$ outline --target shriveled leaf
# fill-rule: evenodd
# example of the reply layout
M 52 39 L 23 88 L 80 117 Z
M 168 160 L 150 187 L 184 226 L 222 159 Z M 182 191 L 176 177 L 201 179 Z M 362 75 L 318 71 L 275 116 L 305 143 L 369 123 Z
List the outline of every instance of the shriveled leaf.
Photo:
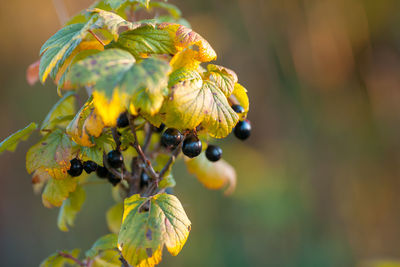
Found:
M 197 178 L 206 188 L 216 190 L 221 189 L 226 187 L 225 194 L 231 194 L 235 190 L 236 184 L 236 173 L 233 167 L 226 162 L 222 159 L 216 162 L 210 162 L 206 157 L 204 152 L 197 157 L 192 159 L 184 158 L 189 172 L 195 175 Z
M 38 143 L 30 148 L 26 156 L 26 166 L 28 173 L 32 174 L 31 173 L 38 169 L 43 169 L 49 173 L 53 178 L 58 179 L 64 179 L 69 177 L 67 171 L 70 166 L 70 161 L 75 155 L 73 154 L 74 150 L 73 143 L 65 133 L 61 129 L 57 129 L 47 135 Z
M 75 114 L 76 102 L 76 98 L 74 92 L 68 92 L 55 104 L 47 115 L 42 124 L 41 129 L 53 130 L 57 125 L 62 127 L 66 127 L 68 123 L 68 118 L 72 119 Z
M 68 178 L 61 180 L 52 179 L 48 180 L 48 181 L 42 194 L 42 201 L 44 205 L 49 208 L 54 207 L 52 206 L 59 207 L 63 204 L 63 201 L 67 199 L 71 192 L 74 192 L 77 186 L 77 178 Z
M 89 250 L 85 253 L 87 257 L 92 258 L 93 258 L 98 255 L 102 251 L 115 249 L 117 248 L 118 236 L 115 234 L 107 234 L 107 235 L 100 237 L 93 245 L 90 250 Z
M 47 172 L 43 169 L 39 169 L 35 171 L 32 176 L 32 182 L 33 190 L 35 194 L 39 194 L 41 193 L 43 188 L 47 182 L 48 180 L 52 179 L 48 172 Z
M 91 20 L 85 24 L 81 24 L 81 23 L 69 25 L 65 27 L 60 30 L 49 39 L 45 43 L 42 47 L 40 51 L 41 56 L 39 71 L 39 76 L 42 83 L 44 83 L 50 73 L 51 73 L 54 78 L 59 69 L 74 50 L 82 41 L 86 36 L 88 31 L 93 25 L 93 20 Z
M 124 206 L 122 202 L 113 206 L 107 211 L 106 215 L 106 219 L 109 230 L 113 233 L 118 234 L 120 230 L 122 221 L 123 212 Z
M 162 250 L 165 245 L 170 253 L 175 256 L 179 253 L 186 241 L 190 231 L 191 223 L 187 217 L 179 200 L 175 196 L 162 193 L 149 198 L 143 198 L 138 195 L 134 195 L 129 198 L 125 199 L 123 221 L 118 239 L 118 245 L 121 252 L 130 265 L 139 266 L 153 266 L 161 262 Z
M 86 193 L 82 187 L 78 186 L 77 186 L 75 191 L 71 193 L 67 199 L 63 201 L 63 202 L 58 215 L 58 219 L 57 223 L 58 227 L 61 231 L 65 231 L 65 232 L 69 230 L 68 228 L 74 226 L 74 222 L 78 212 L 80 211 L 83 204 L 86 198 Z
M 38 60 L 36 61 L 30 65 L 29 66 L 26 72 L 26 79 L 29 85 L 33 86 L 35 83 L 39 81 L 39 70 L 40 60 Z
M 234 87 L 238 80 L 237 76 L 235 72 L 227 68 L 221 66 L 210 64 L 207 67 L 208 72 L 205 75 L 207 79 L 215 83 L 220 90 L 224 93 L 226 97 L 229 97 L 232 93 L 234 89 Z
M 182 25 L 170 23 L 163 23 L 158 26 L 159 29 L 163 29 L 169 32 L 174 41 L 174 44 L 177 50 L 179 51 L 192 46 L 193 50 L 197 51 L 195 59 L 201 62 L 206 62 L 211 61 L 216 59 L 217 57 L 216 53 L 211 46 L 202 36 L 190 29 Z M 197 48 L 195 49 L 193 47 Z
M 247 117 L 247 114 L 249 110 L 249 99 L 247 94 L 247 90 L 241 85 L 238 83 L 236 83 L 234 87 L 234 90 L 231 97 L 234 97 L 240 105 L 244 108 L 245 112 L 242 114 L 240 114 L 240 119 L 243 120 Z
M 110 48 L 120 48 L 128 51 L 137 58 L 147 57 L 152 54 L 163 54 L 172 55 L 176 53 L 176 49 L 174 45 L 174 41 L 168 31 L 159 28 L 154 25 L 146 25 L 130 31 L 124 32 L 120 34 L 118 40 L 110 43 L 108 46 Z
M 31 123 L 23 129 L 20 130 L 16 132 L 2 141 L 0 144 L 0 154 L 7 150 L 10 151 L 15 151 L 20 141 L 25 141 L 31 135 L 33 131 L 37 129 L 37 124 L 35 123 Z
M 67 258 L 63 256 L 58 252 L 56 252 L 44 260 L 40 265 L 40 267 L 64 267 L 72 265 L 74 266 L 77 264 L 71 259 Z M 75 258 L 77 258 L 80 252 L 80 250 L 78 249 L 74 249 L 69 251 L 65 250 L 64 251 L 60 251 L 61 253 L 69 255 Z

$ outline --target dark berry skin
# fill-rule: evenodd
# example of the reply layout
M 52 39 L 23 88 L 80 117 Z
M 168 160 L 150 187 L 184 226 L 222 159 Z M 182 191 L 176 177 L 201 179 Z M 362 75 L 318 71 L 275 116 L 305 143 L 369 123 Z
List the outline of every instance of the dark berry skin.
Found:
M 98 177 L 103 179 L 108 177 L 109 172 L 107 168 L 102 166 L 98 166 L 96 170 L 96 173 Z
M 109 172 L 107 176 L 108 181 L 114 186 L 116 186 L 119 182 L 120 184 L 121 179 L 120 179 L 110 172 Z
M 83 164 L 83 168 L 85 171 L 85 172 L 89 174 L 97 170 L 98 165 L 93 161 L 88 160 L 90 161 L 85 161 Z
M 162 123 L 158 128 L 156 127 L 154 127 L 154 131 L 158 133 L 161 133 L 165 128 L 165 124 Z
M 206 150 L 206 156 L 209 161 L 214 162 L 215 162 L 221 159 L 222 155 L 222 150 L 219 146 L 213 145 L 209 145 Z
M 202 149 L 202 144 L 200 140 L 194 135 L 188 135 L 185 139 L 183 143 L 182 150 L 183 154 L 191 158 L 197 157 L 201 153 Z
M 234 104 L 236 105 L 232 105 L 232 109 L 237 113 L 240 114 L 245 112 L 245 109 L 240 105 Z
M 234 134 L 237 138 L 241 140 L 245 140 L 250 136 L 251 132 L 251 125 L 249 121 L 247 120 L 243 121 L 241 121 L 235 126 L 234 130 Z
M 125 111 L 124 113 L 121 113 L 117 120 L 117 127 L 120 128 L 124 128 L 128 126 L 129 126 L 129 120 L 128 115 Z
M 109 164 L 112 168 L 120 168 L 123 164 L 123 156 L 121 152 L 117 150 L 111 150 L 107 155 L 107 160 Z
M 182 141 L 183 137 L 181 133 L 177 129 L 169 128 L 162 134 L 161 138 L 161 142 L 165 147 L 172 148 L 172 149 L 178 146 Z
M 140 177 L 140 188 L 144 188 L 148 186 L 150 181 L 150 177 L 148 175 L 145 171 L 143 171 Z
M 79 159 L 75 158 L 70 161 L 71 165 L 69 170 L 67 171 L 69 175 L 71 175 L 73 177 L 77 177 L 81 175 L 83 170 L 83 166 L 81 161 Z

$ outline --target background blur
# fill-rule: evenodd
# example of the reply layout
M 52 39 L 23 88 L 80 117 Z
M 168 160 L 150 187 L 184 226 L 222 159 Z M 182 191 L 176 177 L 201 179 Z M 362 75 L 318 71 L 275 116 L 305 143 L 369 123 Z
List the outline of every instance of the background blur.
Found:
M 176 193 L 181 200 L 193 224 L 187 244 L 178 257 L 170 257 L 166 251 L 161 266 L 317 266 L 376 266 L 370 263 L 382 261 L 382 266 L 400 266 L 389 262 L 400 259 L 400 77 L 400 0 L 170 0 L 181 8 L 195 30 L 207 39 L 219 55 L 218 63 L 232 68 L 238 73 L 241 83 L 248 88 L 251 101 L 250 119 L 254 129 L 252 137 L 245 144 L 231 137 L 222 142 L 225 158 L 237 168 L 239 181 L 236 193 L 227 199 L 220 191 L 208 191 L 179 164 L 174 170 L 177 181 Z M 4 153 L 0 159 L 0 267 L 37 266 L 40 261 L 58 249 L 79 247 L 86 251 L 100 235 L 107 233 L 104 213 L 113 203 L 108 185 L 89 186 L 87 200 L 74 228 L 68 233 L 61 233 L 56 226 L 57 209 L 49 210 L 42 206 L 40 197 L 32 193 L 29 175 L 25 171 L 25 153 L 29 146 L 38 139 L 37 135 L 28 142 L 22 143 L 15 153 Z M 32 121 L 40 122 L 57 99 L 55 86 L 50 83 L 30 87 L 25 80 L 25 68 L 38 58 L 38 52 L 43 42 L 61 27 L 51 0 L 0 0 L 0 140 Z M 70 15 L 90 5 L 88 0 L 64 0 Z

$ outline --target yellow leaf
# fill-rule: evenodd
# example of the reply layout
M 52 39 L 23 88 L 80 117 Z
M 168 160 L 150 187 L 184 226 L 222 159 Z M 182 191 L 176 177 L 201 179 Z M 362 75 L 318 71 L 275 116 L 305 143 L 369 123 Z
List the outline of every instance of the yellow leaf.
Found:
M 196 59 L 197 53 L 199 52 L 187 48 L 183 50 L 174 55 L 170 62 L 170 64 L 172 67 L 174 71 L 184 67 L 185 68 L 195 70 L 198 68 L 201 62 L 197 60 Z
M 117 90 L 114 90 L 111 100 L 108 100 L 104 92 L 94 91 L 93 94 L 93 100 L 94 106 L 97 112 L 101 117 L 103 121 L 105 126 L 112 127 L 116 126 L 117 119 L 122 112 L 126 109 L 128 97 L 127 93 L 121 93 Z
M 195 158 L 191 159 L 185 157 L 185 161 L 189 172 L 195 175 L 197 178 L 206 188 L 216 190 L 226 187 L 225 194 L 228 195 L 234 192 L 236 185 L 236 172 L 232 166 L 222 159 L 216 162 L 210 162 L 206 157 L 204 152 L 201 155 Z
M 52 179 L 48 180 L 48 181 L 44 190 L 42 194 L 42 201 L 44 205 L 45 206 L 49 208 L 54 207 L 52 206 L 60 207 L 65 199 L 69 196 L 70 193 L 75 191 L 77 184 L 77 179 L 75 178 L 68 178 L 66 179 L 60 180 Z
M 249 99 L 247 94 L 247 90 L 241 85 L 238 83 L 236 83 L 231 97 L 234 97 L 240 105 L 244 108 L 245 112 L 242 114 L 240 114 L 240 120 L 242 120 L 246 119 L 248 111 L 249 111 Z

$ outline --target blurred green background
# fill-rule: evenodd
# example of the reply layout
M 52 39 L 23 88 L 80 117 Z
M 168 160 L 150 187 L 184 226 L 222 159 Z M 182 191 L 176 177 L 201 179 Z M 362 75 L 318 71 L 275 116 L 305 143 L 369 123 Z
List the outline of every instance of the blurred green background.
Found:
M 172 257 L 165 251 L 162 266 L 284 266 L 367 266 L 376 260 L 400 260 L 400 95 L 400 0 L 176 0 L 171 2 L 178 5 L 195 30 L 207 39 L 219 55 L 218 63 L 233 68 L 249 91 L 251 103 L 250 119 L 254 129 L 251 138 L 244 143 L 230 137 L 220 142 L 224 150 L 224 157 L 238 169 L 238 186 L 234 195 L 225 198 L 220 191 L 208 191 L 178 163 L 174 171 L 178 185 L 175 190 L 193 224 L 188 242 L 178 257 Z M 88 186 L 88 197 L 73 229 L 68 233 L 61 232 L 56 228 L 57 209 L 50 210 L 43 207 L 39 196 L 33 194 L 24 159 L 26 150 L 38 139 L 37 135 L 29 141 L 20 145 L 15 153 L 4 153 L 0 159 L 0 267 L 37 266 L 41 260 L 58 249 L 79 247 L 86 251 L 100 235 L 107 233 L 104 213 L 113 203 L 108 185 Z M 40 122 L 57 99 L 55 87 L 50 81 L 45 86 L 37 85 L 30 87 L 25 80 L 25 67 L 38 59 L 38 52 L 43 42 L 61 27 L 51 0 L 0 0 L 0 139 L 33 121 Z M 91 3 L 87 0 L 64 0 L 70 16 Z

